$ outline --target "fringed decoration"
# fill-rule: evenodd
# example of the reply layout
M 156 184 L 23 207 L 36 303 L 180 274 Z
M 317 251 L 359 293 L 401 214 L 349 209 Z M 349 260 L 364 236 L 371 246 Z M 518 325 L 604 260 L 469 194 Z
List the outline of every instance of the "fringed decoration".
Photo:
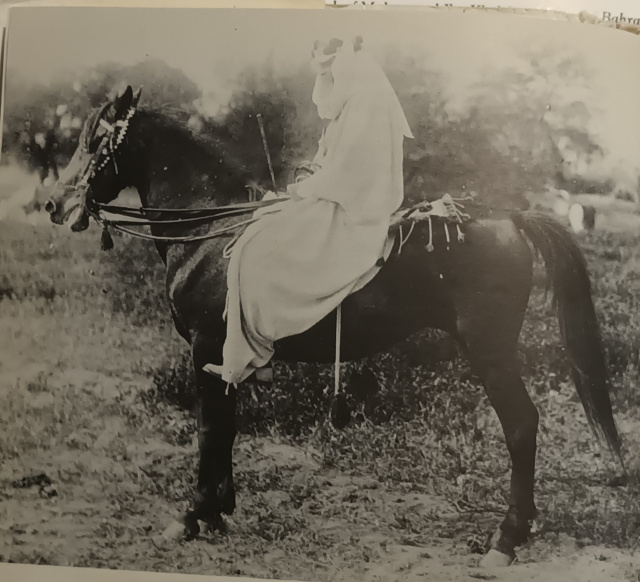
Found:
M 230 297 L 228 291 L 226 296 L 225 303 L 225 307 L 222 316 L 223 321 L 227 321 L 229 307 Z
M 429 241 L 426 247 L 426 248 L 428 252 L 433 252 L 434 248 L 433 241 L 433 234 L 432 221 L 431 216 L 428 216 Z
M 408 233 L 406 237 L 403 237 L 403 234 L 402 225 L 400 225 L 399 230 L 400 238 L 398 251 L 398 255 L 400 255 L 403 247 L 410 237 L 414 229 L 416 223 L 412 222 Z
M 105 251 L 109 251 L 114 248 L 114 244 L 113 239 L 108 229 L 107 225 L 103 225 L 103 228 L 101 236 L 101 250 Z

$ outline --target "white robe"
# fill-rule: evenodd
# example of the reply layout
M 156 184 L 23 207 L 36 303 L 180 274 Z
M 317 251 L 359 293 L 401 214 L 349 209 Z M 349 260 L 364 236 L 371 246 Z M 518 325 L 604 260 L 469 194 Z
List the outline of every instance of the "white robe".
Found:
M 282 202 L 281 211 L 267 214 L 245 231 L 233 250 L 228 270 L 227 336 L 223 351 L 223 380 L 233 383 L 240 382 L 257 369 L 267 364 L 273 354 L 273 343 L 279 339 L 304 332 L 325 317 L 377 269 L 376 263 L 383 254 L 392 215 L 403 199 L 402 154 L 403 138 L 411 134 L 397 99 L 384 74 L 368 56 L 350 51 L 333 68 L 342 67 L 335 76 L 338 91 L 328 97 L 334 100 L 327 109 L 318 104 L 319 112 L 328 111 L 331 119 L 320 141 L 320 148 L 314 161 L 321 167 L 315 174 L 294 186 L 301 199 Z

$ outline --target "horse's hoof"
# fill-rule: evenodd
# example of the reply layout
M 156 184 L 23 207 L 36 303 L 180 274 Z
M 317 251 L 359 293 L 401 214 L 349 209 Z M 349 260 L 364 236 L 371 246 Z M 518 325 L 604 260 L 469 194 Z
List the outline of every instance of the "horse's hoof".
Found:
M 481 559 L 480 563 L 480 567 L 485 568 L 499 568 L 506 567 L 512 564 L 514 558 L 495 549 L 490 549 L 488 553 Z
M 163 531 L 162 538 L 165 541 L 178 541 L 184 539 L 185 535 L 185 524 L 175 520 Z
M 201 529 L 197 518 L 193 514 L 189 513 L 184 517 L 184 539 L 187 541 L 191 541 L 198 537 L 201 531 Z

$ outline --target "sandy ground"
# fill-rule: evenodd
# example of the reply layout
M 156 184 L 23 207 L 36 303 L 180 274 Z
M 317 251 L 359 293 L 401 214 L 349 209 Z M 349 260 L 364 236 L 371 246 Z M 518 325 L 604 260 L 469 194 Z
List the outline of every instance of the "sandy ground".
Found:
M 186 544 L 165 541 L 158 535 L 171 519 L 177 509 L 165 500 L 141 491 L 139 473 L 151 471 L 156 459 L 193 456 L 194 446 L 176 447 L 151 430 L 132 430 L 113 405 L 126 394 L 126 383 L 112 377 L 81 370 L 63 370 L 48 378 L 49 391 L 38 394 L 28 404 L 33 414 L 52 406 L 55 393 L 73 394 L 75 400 L 92 406 L 99 423 L 83 429 L 78 427 L 54 446 L 5 462 L 0 472 L 0 554 L 3 560 L 63 565 L 95 566 L 153 571 L 183 571 L 202 574 L 218 573 L 229 545 L 251 546 L 252 539 L 241 540 L 245 511 L 227 520 L 229 530 L 227 539 L 211 536 Z M 291 579 L 377 582 L 401 580 L 503 580 L 523 582 L 609 582 L 639 579 L 640 557 L 596 545 L 578 549 L 575 540 L 567 538 L 554 548 L 529 547 L 520 551 L 522 561 L 504 569 L 478 569 L 479 556 L 460 551 L 459 540 L 445 540 L 433 546 L 418 546 L 378 532 L 375 523 L 354 525 L 337 514 L 328 520 L 302 507 L 307 526 L 331 538 L 334 546 L 353 544 L 366 559 L 353 566 L 337 558 L 335 566 L 329 553 L 319 565 L 280 549 L 277 543 L 255 551 L 258 556 L 233 557 L 238 575 L 263 577 L 275 563 L 280 574 L 289 570 Z M 366 490 L 369 481 L 325 471 L 309 452 L 269 438 L 251 439 L 243 436 L 236 447 L 236 464 L 257 471 L 285 470 L 301 479 L 322 479 L 324 500 L 343 500 L 355 491 Z M 0 349 L 1 387 L 34 383 L 43 371 L 42 363 L 29 355 L 29 346 L 21 341 Z M 373 491 L 380 514 L 401 508 L 433 512 L 436 519 L 456 519 L 455 510 L 445 501 L 434 496 L 410 494 L 400 495 L 378 490 Z M 18 490 L 6 485 L 26 475 L 49 475 L 56 491 L 55 498 L 35 486 Z M 287 502 L 287 494 L 274 489 L 265 492 L 263 500 L 276 509 Z M 240 492 L 240 505 L 246 504 L 245 493 Z

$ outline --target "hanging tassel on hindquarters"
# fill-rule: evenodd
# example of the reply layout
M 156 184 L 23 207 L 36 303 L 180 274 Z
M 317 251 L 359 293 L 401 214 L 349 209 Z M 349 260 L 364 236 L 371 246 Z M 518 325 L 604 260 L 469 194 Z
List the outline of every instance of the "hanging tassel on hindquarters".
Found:
M 334 393 L 330 411 L 330 417 L 332 424 L 336 429 L 341 430 L 345 428 L 349 423 L 351 419 L 351 413 L 344 394 L 340 389 L 340 363 L 342 315 L 341 305 L 338 305 L 336 313 L 336 334 L 335 351 L 334 374 Z
M 109 251 L 114 248 L 114 244 L 113 239 L 106 225 L 103 226 L 101 237 L 101 250 L 105 251 Z

